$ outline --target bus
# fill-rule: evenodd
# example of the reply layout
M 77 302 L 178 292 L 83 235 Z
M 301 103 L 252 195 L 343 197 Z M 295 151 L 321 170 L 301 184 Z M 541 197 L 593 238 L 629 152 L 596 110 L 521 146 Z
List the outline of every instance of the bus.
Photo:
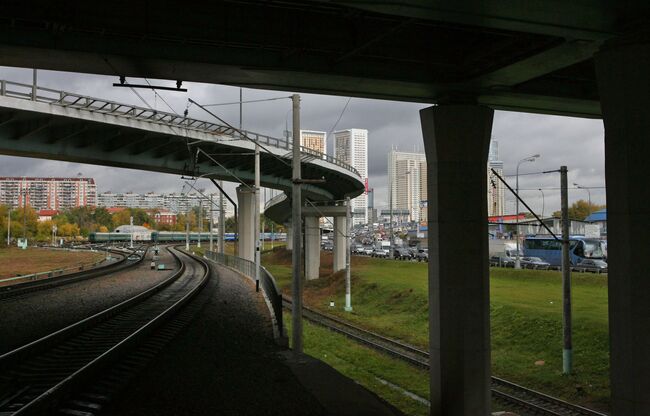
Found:
M 553 238 L 552 236 L 535 236 L 525 238 L 523 245 L 524 256 L 529 257 L 538 257 L 547 262 L 552 266 L 561 266 L 562 260 L 562 242 Z M 602 249 L 601 241 L 597 239 L 586 238 L 581 236 L 573 236 L 569 238 L 569 256 L 571 265 L 576 265 L 584 259 L 603 259 L 604 255 Z

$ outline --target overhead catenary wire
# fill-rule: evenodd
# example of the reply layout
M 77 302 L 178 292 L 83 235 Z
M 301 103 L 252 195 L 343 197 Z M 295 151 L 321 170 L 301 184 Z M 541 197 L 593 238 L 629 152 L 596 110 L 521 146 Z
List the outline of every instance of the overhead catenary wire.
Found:
M 230 105 L 234 105 L 252 103 L 264 102 L 271 101 L 280 100 L 284 99 L 291 98 L 291 96 L 284 96 L 280 97 L 276 97 L 264 99 L 250 100 L 243 101 L 229 102 L 220 103 L 206 104 L 202 105 L 205 107 L 221 106 Z
M 239 133 L 241 136 L 243 138 L 258 146 L 268 154 L 272 156 L 285 165 L 291 167 L 291 164 L 285 160 L 281 157 L 270 151 L 269 149 L 262 145 L 257 141 L 249 137 L 244 131 L 237 128 L 228 123 L 224 120 L 194 100 L 188 97 L 188 101 L 198 106 L 224 124 L 231 129 Z
M 348 97 L 348 99 L 337 119 L 333 126 L 332 127 L 329 131 L 328 134 L 332 134 L 338 125 L 348 107 L 352 97 Z
M 174 114 L 179 115 L 169 103 L 154 89 L 153 91 L 155 96 L 159 97 L 163 102 Z M 151 84 L 147 78 L 144 78 L 144 79 L 150 87 L 151 85 Z M 131 88 L 132 90 L 134 89 L 132 88 Z

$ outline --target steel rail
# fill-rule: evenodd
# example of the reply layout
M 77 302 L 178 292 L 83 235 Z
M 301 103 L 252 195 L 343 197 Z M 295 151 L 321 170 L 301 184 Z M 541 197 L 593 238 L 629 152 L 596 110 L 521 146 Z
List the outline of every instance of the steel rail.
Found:
M 307 320 L 344 335 L 375 350 L 385 353 L 415 366 L 425 369 L 429 369 L 429 353 L 424 350 L 365 329 L 336 317 L 315 310 L 315 309 L 303 306 L 303 315 Z M 494 397 L 521 408 L 525 408 L 536 414 L 555 416 L 608 416 L 604 413 L 583 407 L 522 386 L 504 379 L 492 376 L 492 389 Z M 291 309 L 291 299 L 283 295 L 283 303 L 286 309 Z M 511 393 L 499 390 L 500 387 L 511 390 Z M 521 395 L 530 397 L 528 400 Z M 520 393 L 519 398 L 514 394 Z
M 6 407 L 7 401 L 18 400 L 17 408 L 9 408 L 8 415 L 44 414 L 56 409 L 64 398 L 77 389 L 85 385 L 110 363 L 121 360 L 129 350 L 145 340 L 149 334 L 165 322 L 196 295 L 205 285 L 209 277 L 209 268 L 203 260 L 190 256 L 204 270 L 200 281 L 192 287 L 192 277 L 179 280 L 186 272 L 186 264 L 176 253 L 168 249 L 180 265 L 179 270 L 159 284 L 119 304 L 6 354 L 0 356 L 0 369 L 12 368 L 16 371 L 27 368 L 26 386 L 0 404 Z M 75 348 L 64 363 L 47 361 L 47 353 L 55 357 L 63 351 L 70 350 L 65 343 L 79 343 L 85 336 L 90 338 L 83 343 L 84 348 Z M 36 372 L 42 379 L 29 380 L 29 371 L 43 366 L 48 370 L 44 373 Z M 39 381 L 45 385 L 37 390 L 36 396 L 28 391 L 33 385 L 37 387 Z M 122 326 L 125 322 L 131 322 L 131 326 L 136 326 L 126 333 Z M 164 297 L 168 304 L 161 306 L 161 301 L 154 296 L 158 294 Z M 27 400 L 21 403 L 20 395 L 26 395 Z M 99 337 L 92 331 L 105 331 Z M 179 287 L 169 287 L 177 281 Z M 87 348 L 85 342 L 95 344 Z M 166 289 L 172 292 L 167 295 Z M 155 309 L 162 307 L 163 311 Z

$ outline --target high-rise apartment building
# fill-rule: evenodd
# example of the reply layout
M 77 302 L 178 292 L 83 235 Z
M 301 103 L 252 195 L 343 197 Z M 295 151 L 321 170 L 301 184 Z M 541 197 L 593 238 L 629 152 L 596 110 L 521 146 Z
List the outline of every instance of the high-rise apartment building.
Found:
M 91 178 L 75 177 L 71 178 L 25 177 L 0 177 L 0 204 L 7 205 L 13 208 L 21 207 L 25 204 L 37 210 L 57 210 L 83 206 L 97 206 L 97 193 L 95 181 Z
M 305 147 L 312 150 L 325 154 L 327 153 L 327 133 L 325 132 L 309 130 L 300 130 L 301 137 L 300 140 L 301 146 Z
M 368 186 L 368 154 L 367 150 L 368 142 L 368 131 L 364 129 L 348 129 L 334 132 L 334 157 L 354 167 L 359 173 L 366 186 L 366 191 Z M 353 224 L 368 224 L 368 214 L 367 191 L 362 194 L 351 201 L 353 217 Z
M 145 194 L 131 193 L 133 192 L 121 193 L 105 192 L 98 195 L 98 206 L 106 207 L 131 208 L 139 208 L 147 210 L 158 210 L 169 211 L 173 213 L 186 213 L 194 207 L 198 207 L 200 203 L 207 209 L 209 204 L 208 199 L 210 195 L 203 196 L 198 193 L 172 193 L 164 194 L 151 192 Z M 218 193 L 213 193 L 213 201 L 218 201 Z
M 498 141 L 492 140 L 490 144 L 487 167 L 487 194 L 488 216 L 503 216 L 505 209 L 505 187 L 492 171 L 493 168 L 499 175 L 503 177 L 503 162 L 499 160 Z
M 393 211 L 400 210 L 400 212 L 405 210 L 409 212 L 409 220 L 414 222 L 427 221 L 427 167 L 425 153 L 409 152 L 403 152 L 391 150 L 388 157 L 389 200 L 392 191 L 392 205 Z

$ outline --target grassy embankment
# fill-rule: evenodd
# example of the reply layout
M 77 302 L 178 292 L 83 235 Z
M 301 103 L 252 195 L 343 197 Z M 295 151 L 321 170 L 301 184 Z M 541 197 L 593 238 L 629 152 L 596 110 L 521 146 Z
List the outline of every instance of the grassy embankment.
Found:
M 491 308 L 492 362 L 493 374 L 566 399 L 608 411 L 609 394 L 608 363 L 607 278 L 599 275 L 573 273 L 574 375 L 562 376 L 561 275 L 557 272 L 492 268 L 491 273 Z M 344 285 L 342 272 L 331 276 L 331 255 L 323 254 L 321 264 L 321 279 L 307 283 L 305 287 L 305 300 L 308 305 L 345 318 L 371 329 L 425 348 L 428 343 L 427 264 L 402 262 L 353 256 L 353 314 L 342 311 L 344 299 Z M 382 365 L 363 361 L 365 355 L 356 356 L 341 347 L 342 341 L 329 345 L 315 329 L 306 330 L 305 343 L 307 352 L 322 359 L 324 354 L 334 354 L 336 360 L 325 360 L 353 378 L 374 389 L 372 383 L 364 382 L 362 372 L 368 372 L 426 397 L 428 393 L 420 388 L 420 383 L 404 385 L 401 380 L 421 379 L 426 386 L 426 374 L 408 367 L 395 373 L 393 360 L 386 359 Z M 289 254 L 283 250 L 264 256 L 263 262 L 283 288 L 288 292 L 291 272 Z M 336 302 L 336 308 L 328 308 L 330 299 Z M 398 407 L 405 408 L 406 404 L 394 402 Z M 346 367 L 356 367 L 358 375 Z
M 282 241 L 276 241 L 272 243 L 269 241 L 265 241 L 262 250 L 263 252 L 271 249 L 277 247 L 282 247 L 286 245 L 286 242 Z M 207 243 L 202 243 L 202 246 L 200 248 L 195 245 L 190 246 L 191 251 L 199 255 L 203 255 L 205 251 L 209 248 L 209 242 Z M 235 251 L 235 244 L 232 242 L 226 242 L 224 252 L 228 255 L 234 255 Z M 215 239 L 214 246 L 216 250 L 217 244 Z
M 97 252 L 53 250 L 31 247 L 25 250 L 14 247 L 0 249 L 0 278 L 10 277 L 35 273 L 70 267 L 83 264 L 85 265 L 93 263 L 102 259 L 105 254 Z

